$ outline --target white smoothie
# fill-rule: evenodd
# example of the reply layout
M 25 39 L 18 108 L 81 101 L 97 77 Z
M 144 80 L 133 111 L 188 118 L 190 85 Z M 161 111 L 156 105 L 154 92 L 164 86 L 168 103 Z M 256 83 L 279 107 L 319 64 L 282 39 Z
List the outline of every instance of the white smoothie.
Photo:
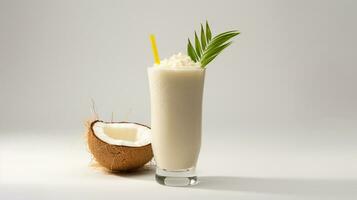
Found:
M 202 103 L 202 99 L 204 83 L 205 70 L 199 67 L 199 63 L 194 63 L 188 56 L 181 54 L 177 54 L 166 60 L 163 60 L 160 64 L 149 68 L 148 73 L 150 86 L 151 100 L 151 118 L 152 140 L 153 151 L 157 165 L 161 169 L 173 171 L 187 169 L 195 167 L 197 162 L 200 149 L 201 139 Z

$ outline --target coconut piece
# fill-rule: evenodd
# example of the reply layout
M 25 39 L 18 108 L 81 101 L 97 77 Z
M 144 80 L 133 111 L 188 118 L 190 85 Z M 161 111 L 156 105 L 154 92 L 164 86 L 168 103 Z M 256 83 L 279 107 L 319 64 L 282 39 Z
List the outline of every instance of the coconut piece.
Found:
M 99 164 L 112 171 L 122 171 L 133 170 L 141 167 L 152 159 L 153 155 L 151 144 L 151 134 L 150 129 L 148 126 L 137 123 L 129 122 L 104 122 L 97 119 L 90 124 L 88 132 L 88 146 L 95 159 Z

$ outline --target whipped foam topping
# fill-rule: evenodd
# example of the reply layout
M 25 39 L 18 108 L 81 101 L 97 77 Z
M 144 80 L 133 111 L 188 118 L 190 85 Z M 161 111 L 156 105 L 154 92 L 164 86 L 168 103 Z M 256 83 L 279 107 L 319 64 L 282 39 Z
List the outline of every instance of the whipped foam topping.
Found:
M 190 57 L 185 54 L 182 54 L 180 51 L 180 53 L 172 55 L 171 57 L 167 59 L 162 59 L 164 60 L 160 61 L 160 64 L 156 64 L 153 66 L 165 67 L 178 68 L 197 67 L 199 68 L 200 67 L 200 63 L 195 63 Z

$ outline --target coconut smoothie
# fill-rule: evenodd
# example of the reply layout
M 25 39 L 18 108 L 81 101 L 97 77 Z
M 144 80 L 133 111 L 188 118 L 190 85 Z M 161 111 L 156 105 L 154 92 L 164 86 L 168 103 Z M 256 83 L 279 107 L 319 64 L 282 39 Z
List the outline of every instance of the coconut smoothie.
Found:
M 153 150 L 157 165 L 160 169 L 172 171 L 176 171 L 194 168 L 196 165 L 200 149 L 201 139 L 202 105 L 202 99 L 204 83 L 205 70 L 195 63 L 186 55 L 180 53 L 164 60 L 160 64 L 149 68 L 148 71 L 151 99 L 151 117 L 152 139 Z
M 168 59 L 160 60 L 154 34 L 150 36 L 151 43 L 155 64 L 148 69 L 151 104 L 151 120 L 152 142 L 153 151 L 156 162 L 156 181 L 160 184 L 170 186 L 190 186 L 198 183 L 195 169 L 200 151 L 201 141 L 202 107 L 202 101 L 205 75 L 205 71 L 208 64 L 212 62 L 222 51 L 232 44 L 232 39 L 241 33 L 236 30 L 227 31 L 215 35 L 213 34 L 207 21 L 204 27 L 201 23 L 199 36 L 195 30 L 193 43 L 191 43 L 190 37 L 187 41 L 187 55 L 181 53 L 174 55 Z

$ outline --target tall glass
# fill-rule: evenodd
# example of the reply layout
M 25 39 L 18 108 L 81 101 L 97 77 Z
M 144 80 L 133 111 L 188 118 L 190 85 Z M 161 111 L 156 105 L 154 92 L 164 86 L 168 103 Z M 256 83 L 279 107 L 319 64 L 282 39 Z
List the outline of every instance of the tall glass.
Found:
M 156 179 L 158 183 L 171 186 L 185 186 L 197 184 L 197 178 L 195 173 L 195 169 L 199 154 L 201 142 L 202 103 L 204 83 L 205 70 L 198 67 L 182 67 L 178 68 L 164 67 L 149 67 L 148 72 L 151 101 L 151 119 L 152 141 L 153 152 L 157 164 L 156 173 Z

